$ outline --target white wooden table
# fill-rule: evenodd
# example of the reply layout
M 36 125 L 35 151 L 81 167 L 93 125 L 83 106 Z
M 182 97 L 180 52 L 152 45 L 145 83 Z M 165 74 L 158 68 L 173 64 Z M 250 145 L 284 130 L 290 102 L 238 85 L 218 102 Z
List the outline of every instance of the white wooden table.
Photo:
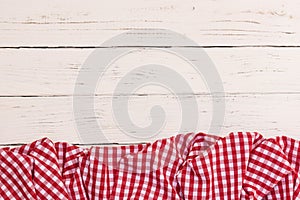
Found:
M 226 103 L 225 120 L 218 134 L 225 135 L 233 131 L 257 131 L 267 137 L 273 137 L 277 135 L 286 135 L 300 140 L 300 115 L 300 2 L 295 0 L 287 1 L 248 0 L 244 1 L 225 0 L 179 1 L 158 1 L 140 0 L 118 1 L 89 0 L 85 1 L 71 0 L 0 0 L 0 145 L 10 145 L 29 142 L 46 136 L 54 141 L 65 141 L 77 144 L 83 144 L 79 137 L 74 119 L 73 104 L 73 93 L 78 73 L 86 58 L 104 42 L 114 36 L 132 30 L 141 30 L 145 34 L 138 35 L 137 38 L 147 37 L 147 28 L 168 29 L 184 35 L 202 46 L 213 62 L 223 82 Z M 199 106 L 199 122 L 197 131 L 208 132 L 212 115 L 211 96 L 201 77 L 178 58 L 165 54 L 159 54 L 154 50 L 173 47 L 154 46 L 154 47 L 136 47 L 139 51 L 114 62 L 102 78 L 95 93 L 95 119 L 101 121 L 102 131 L 110 143 L 124 143 L 151 142 L 158 138 L 168 137 L 177 134 L 181 119 L 181 113 L 176 96 L 163 88 L 155 86 L 142 88 L 133 93 L 123 95 L 130 95 L 129 110 L 133 122 L 139 126 L 147 126 L 151 121 L 149 114 L 153 105 L 161 105 L 167 114 L 165 125 L 157 136 L 142 139 L 130 137 L 121 131 L 112 114 L 111 102 L 115 85 L 132 67 L 150 62 L 163 63 L 173 67 L 191 83 L 194 92 L 189 94 L 181 94 L 183 101 L 188 101 L 190 96 L 194 96 Z M 132 45 L 120 42 L 117 46 L 106 47 L 114 51 Z M 200 48 L 183 45 L 182 48 Z M 143 79 L 148 74 L 139 74 Z M 162 37 L 158 30 L 157 37 Z

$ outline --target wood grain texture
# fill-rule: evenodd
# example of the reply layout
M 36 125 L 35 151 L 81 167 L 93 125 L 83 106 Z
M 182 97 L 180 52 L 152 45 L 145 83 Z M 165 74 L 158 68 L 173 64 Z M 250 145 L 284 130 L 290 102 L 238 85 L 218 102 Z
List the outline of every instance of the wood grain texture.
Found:
M 175 46 L 172 37 L 160 30 L 149 32 L 149 29 L 168 29 L 177 32 L 203 46 L 206 52 L 213 62 L 223 82 L 226 106 L 224 123 L 219 125 L 222 132 L 216 134 L 225 135 L 232 131 L 257 131 L 268 137 L 279 135 L 286 135 L 298 139 L 300 96 L 300 57 L 300 36 L 299 19 L 300 2 L 283 0 L 272 2 L 265 0 L 238 1 L 232 0 L 204 1 L 190 0 L 183 3 L 179 0 L 169 1 L 160 1 L 136 0 L 120 1 L 88 0 L 84 2 L 77 0 L 0 0 L 0 145 L 27 143 L 45 136 L 55 141 L 66 141 L 72 143 L 85 143 L 80 140 L 74 116 L 72 95 L 77 84 L 76 79 L 81 68 L 90 54 L 96 49 L 108 50 L 112 52 L 131 47 L 137 47 L 135 51 L 113 62 L 107 69 L 99 80 L 95 93 L 95 116 L 82 115 L 80 122 L 87 125 L 87 133 L 98 131 L 92 126 L 88 126 L 93 119 L 99 122 L 103 133 L 111 143 L 125 143 L 148 142 L 178 134 L 181 118 L 180 101 L 167 89 L 153 85 L 141 88 L 131 93 L 117 94 L 119 98 L 128 97 L 130 101 L 128 109 L 132 123 L 145 128 L 152 120 L 149 114 L 153 106 L 160 105 L 165 109 L 166 117 L 165 125 L 158 134 L 148 138 L 133 137 L 122 132 L 115 116 L 119 113 L 112 110 L 112 100 L 115 88 L 119 81 L 136 66 L 152 63 L 157 63 L 168 66 L 180 74 L 190 85 L 193 91 L 189 93 L 177 94 L 187 105 L 194 97 L 198 105 L 199 121 L 197 131 L 208 132 L 212 117 L 212 103 L 211 93 L 202 76 L 198 73 L 187 62 L 167 52 L 178 47 L 184 49 L 195 49 L 199 46 L 180 43 Z M 104 47 L 102 43 L 117 35 L 132 30 L 139 31 L 131 36 L 134 40 L 122 40 Z M 138 47 L 144 39 L 150 37 L 154 42 Z M 150 76 L 147 72 L 138 74 L 138 78 L 144 79 Z M 161 44 L 157 41 L 165 37 L 168 42 Z M 129 80 L 126 84 L 132 85 L 134 81 Z
M 1 122 L 0 133 L 1 131 L 0 144 L 6 144 L 28 142 L 44 137 L 48 137 L 55 141 L 67 141 L 73 143 L 83 143 L 79 139 L 73 112 L 71 97 L 58 97 L 54 98 L 37 97 L 33 98 L 0 98 L 0 114 Z M 300 139 L 298 132 L 300 127 L 300 118 L 298 110 L 300 106 L 300 94 L 290 95 L 275 94 L 265 95 L 230 95 L 225 97 L 226 105 L 225 119 L 224 124 L 219 124 L 222 128 L 219 135 L 225 135 L 233 131 L 257 131 L 267 137 L 273 137 L 277 135 L 287 135 L 294 138 Z M 122 132 L 119 128 L 118 124 L 114 119 L 113 114 L 117 114 L 112 111 L 111 104 L 112 97 L 95 97 L 95 107 L 96 119 L 101 125 L 104 134 L 110 142 L 119 142 L 124 143 L 152 141 L 158 138 L 168 137 L 178 133 L 181 121 L 181 110 L 175 97 L 171 95 L 165 95 L 163 96 L 143 96 L 130 98 L 128 110 L 131 117 L 132 122 L 141 127 L 147 126 L 151 121 L 149 114 L 151 108 L 155 105 L 161 105 L 166 113 L 166 121 L 165 125 L 158 134 L 148 138 L 135 138 Z M 202 131 L 207 132 L 211 123 L 212 107 L 212 100 L 210 96 L 196 95 L 198 106 L 199 119 L 197 131 Z M 87 117 L 83 117 L 80 121 L 88 124 L 91 118 Z M 87 132 L 92 132 L 96 131 L 92 126 Z M 189 101 L 191 97 L 185 96 L 184 101 Z M 100 143 L 104 141 L 94 141 Z
M 225 93 L 234 94 L 276 93 L 289 94 L 299 93 L 300 83 L 300 70 L 299 66 L 300 58 L 300 48 L 214 48 L 205 50 L 213 62 L 223 82 Z M 88 57 L 94 50 L 90 49 L 21 49 L 17 50 L 3 49 L 0 52 L 0 96 L 70 96 L 73 94 L 77 76 L 83 64 Z M 192 87 L 194 94 L 210 93 L 201 74 L 197 73 L 193 67 L 180 58 L 161 51 L 161 49 L 151 49 L 137 48 L 137 51 L 127 55 L 110 65 L 104 73 L 99 79 L 98 87 L 96 91 L 96 95 L 109 95 L 113 94 L 117 83 L 129 72 L 138 66 L 153 62 L 165 65 L 179 73 Z M 164 94 L 168 91 L 163 90 L 159 87 L 153 87 L 146 90 L 138 90 L 129 95 L 140 94 Z M 141 79 L 145 78 L 150 74 L 142 73 L 138 75 Z M 136 80 L 133 80 L 127 84 L 131 84 Z
M 0 54 L 1 61 L 0 88 L 0 117 L 2 125 L 0 129 L 1 136 L 0 144 L 25 143 L 47 136 L 55 141 L 67 141 L 73 143 L 84 143 L 79 138 L 74 116 L 72 97 L 77 75 L 83 63 L 94 49 L 1 49 Z M 232 131 L 257 131 L 268 137 L 284 134 L 299 138 L 295 132 L 298 128 L 299 120 L 297 109 L 300 105 L 298 56 L 300 48 L 214 48 L 205 50 L 213 61 L 224 83 L 226 106 L 225 120 L 224 124 L 219 124 L 222 128 L 220 134 L 225 135 Z M 155 137 L 143 138 L 134 138 L 123 133 L 114 118 L 111 103 L 116 84 L 125 74 L 136 66 L 151 62 L 155 62 L 166 65 L 178 71 L 193 88 L 194 93 L 188 94 L 178 94 L 184 97 L 184 102 L 188 102 L 192 96 L 196 97 L 199 108 L 199 121 L 197 131 L 207 132 L 211 123 L 212 111 L 212 100 L 210 94 L 201 76 L 193 70 L 193 68 L 177 57 L 153 48 L 141 48 L 136 51 L 115 62 L 106 71 L 96 91 L 96 103 L 95 107 L 96 119 L 101 125 L 101 129 L 110 142 L 117 143 L 126 143 L 152 141 L 159 138 L 171 136 L 178 133 L 181 120 L 181 110 L 175 97 L 168 90 L 153 86 L 142 88 L 130 94 L 122 94 L 118 96 L 129 95 L 130 103 L 129 111 L 132 115 L 132 121 L 139 126 L 145 126 L 151 122 L 149 115 L 151 108 L 155 105 L 160 105 L 164 107 L 167 114 L 165 127 Z M 83 123 L 89 124 L 92 119 L 88 115 L 79 120 Z M 87 128 L 86 132 L 92 132 L 96 130 L 92 128 Z M 148 74 L 140 74 L 140 78 L 145 78 Z
M 103 0 L 88 0 L 84 2 L 77 0 L 47 0 L 43 1 L 35 0 L 18 1 L 14 0 L 1 0 L 0 14 L 0 47 L 18 47 L 22 46 L 33 47 L 41 46 L 48 47 L 62 47 L 71 46 L 75 47 L 98 46 L 113 36 L 129 30 L 141 30 L 142 32 L 137 38 L 147 37 L 148 32 L 143 30 L 150 28 L 160 28 L 169 29 L 180 33 L 194 40 L 201 46 L 230 46 L 243 45 L 300 46 L 299 16 L 300 2 L 296 1 L 281 0 L 272 2 L 265 0 L 240 1 L 230 0 L 221 0 L 215 1 L 207 0 L 199 1 L 193 0 L 183 3 L 179 0 L 171 1 L 159 1 L 137 0 L 121 1 L 113 0 L 108 2 Z M 134 45 L 134 43 L 127 44 L 124 40 L 118 46 Z M 156 37 L 162 37 L 158 30 Z

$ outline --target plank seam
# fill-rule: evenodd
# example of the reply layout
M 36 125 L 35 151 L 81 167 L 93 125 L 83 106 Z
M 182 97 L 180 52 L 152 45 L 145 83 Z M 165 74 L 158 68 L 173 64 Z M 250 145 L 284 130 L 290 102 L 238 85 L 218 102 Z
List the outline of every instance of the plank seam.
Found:
M 300 48 L 300 45 L 214 45 L 194 46 L 138 46 L 132 45 L 134 46 L 0 46 L 0 49 L 88 49 L 107 48 Z

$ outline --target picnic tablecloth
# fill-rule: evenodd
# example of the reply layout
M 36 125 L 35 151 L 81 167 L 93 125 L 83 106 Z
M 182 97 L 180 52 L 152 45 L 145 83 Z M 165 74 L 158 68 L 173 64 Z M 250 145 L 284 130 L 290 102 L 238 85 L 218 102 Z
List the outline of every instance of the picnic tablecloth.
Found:
M 279 136 L 272 138 L 264 138 L 261 134 L 254 132 L 235 132 L 222 137 L 203 133 L 188 133 L 158 140 L 152 143 L 126 145 L 122 146 L 94 146 L 85 148 L 63 142 L 53 142 L 49 139 L 45 138 L 14 148 L 0 148 L 0 199 L 39 199 L 43 200 L 56 199 L 77 199 L 167 199 L 228 199 L 232 200 L 241 199 L 300 199 L 299 172 L 300 154 L 299 141 L 285 136 Z

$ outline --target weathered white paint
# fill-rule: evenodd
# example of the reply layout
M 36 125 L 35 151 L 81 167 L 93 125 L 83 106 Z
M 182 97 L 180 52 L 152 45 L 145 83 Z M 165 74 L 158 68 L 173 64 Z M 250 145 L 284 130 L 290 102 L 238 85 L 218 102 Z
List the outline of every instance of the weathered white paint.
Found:
M 232 0 L 220 0 L 216 1 L 206 0 L 199 1 L 191 0 L 183 2 L 179 0 L 169 1 L 165 0 L 161 1 L 135 0 L 122 1 L 114 0 L 107 1 L 101 0 L 88 0 L 83 2 L 78 0 L 28 0 L 24 1 L 12 0 L 0 0 L 0 46 L 97 46 L 113 36 L 128 30 L 136 29 L 159 28 L 170 29 L 183 34 L 194 40 L 201 45 L 285 45 L 300 45 L 299 13 L 300 2 L 296 0 L 281 0 L 277 1 L 257 0 L 240 1 Z M 129 45 L 125 42 L 118 45 Z M 136 37 L 143 37 L 142 34 Z
M 224 84 L 226 105 L 225 121 L 219 134 L 224 135 L 232 131 L 257 131 L 268 137 L 279 135 L 286 135 L 298 139 L 300 98 L 299 84 L 300 72 L 299 64 L 300 42 L 299 14 L 300 2 L 283 0 L 271 2 L 265 0 L 237 1 L 233 0 L 203 1 L 191 0 L 183 3 L 179 0 L 171 1 L 158 1 L 138 0 L 118 1 L 88 0 L 84 2 L 77 0 L 27 0 L 23 1 L 11 0 L 0 0 L 0 144 L 26 143 L 45 136 L 57 141 L 66 141 L 74 143 L 80 143 L 74 120 L 72 104 L 72 95 L 79 69 L 95 47 L 100 47 L 103 42 L 127 30 L 140 30 L 140 34 L 136 34 L 137 41 L 150 36 L 154 38 L 167 37 L 159 32 L 150 35 L 146 29 L 153 28 L 169 29 L 185 35 L 202 46 L 206 46 L 205 50 L 215 64 Z M 122 94 L 130 97 L 129 111 L 133 122 L 140 126 L 145 126 L 150 123 L 149 113 L 152 106 L 157 104 L 163 106 L 167 114 L 166 123 L 161 133 L 152 138 L 135 139 L 121 132 L 113 116 L 111 105 L 112 94 L 118 81 L 135 66 L 153 62 L 169 66 L 180 73 L 192 87 L 193 94 L 181 94 L 187 103 L 192 96 L 196 97 L 199 107 L 199 122 L 197 131 L 207 132 L 212 116 L 212 101 L 207 88 L 201 77 L 183 60 L 152 48 L 140 48 L 136 52 L 126 56 L 115 62 L 108 68 L 98 85 L 95 101 L 95 111 L 97 120 L 101 123 L 104 134 L 112 142 L 130 142 L 153 141 L 158 138 L 167 137 L 178 133 L 181 120 L 180 109 L 175 97 L 161 87 L 145 87 L 132 94 Z M 136 42 L 121 41 L 111 49 L 125 48 L 121 46 L 135 46 Z M 89 123 L 90 118 L 83 118 L 83 123 Z M 87 132 L 96 131 L 90 127 Z M 148 74 L 140 74 L 142 79 Z M 169 50 L 161 46 L 160 50 Z
M 50 138 L 55 141 L 66 141 L 74 143 L 80 143 L 77 132 L 73 114 L 71 97 L 36 98 L 0 98 L 0 114 L 1 122 L 0 133 L 1 131 L 0 143 L 28 142 L 45 136 Z M 268 137 L 272 137 L 276 135 L 286 135 L 300 139 L 298 132 L 300 128 L 300 116 L 298 109 L 300 106 L 300 95 L 266 94 L 262 95 L 231 95 L 226 97 L 226 108 L 225 119 L 220 135 L 225 135 L 232 131 L 257 131 Z M 181 114 L 180 107 L 177 102 L 176 98 L 171 95 L 163 96 L 136 96 L 130 98 L 129 108 L 129 112 L 133 122 L 137 125 L 142 127 L 148 125 L 151 121 L 149 114 L 153 105 L 161 105 L 167 114 L 166 118 L 167 122 L 161 133 L 154 137 L 143 139 L 136 139 L 123 133 L 118 129 L 118 125 L 113 118 L 113 113 L 111 109 L 111 97 L 97 97 L 95 100 L 95 111 L 97 120 L 102 126 L 102 131 L 110 142 L 128 142 L 151 141 L 157 138 L 167 137 L 177 133 L 181 122 Z M 211 122 L 212 104 L 210 96 L 196 95 L 199 108 L 199 122 L 197 131 L 202 131 L 207 132 Z M 88 132 L 96 131 L 92 128 L 85 130 Z M 89 119 L 82 119 L 83 122 L 89 123 Z M 189 101 L 189 97 L 185 96 L 185 101 Z
M 300 60 L 300 48 L 215 48 L 211 49 L 205 49 L 208 55 L 215 64 L 215 66 L 218 71 L 223 82 L 225 93 L 245 93 L 249 95 L 253 93 L 298 93 L 300 86 L 300 70 L 299 66 Z M 72 95 L 74 90 L 76 79 L 80 69 L 88 56 L 94 50 L 86 49 L 18 49 L 2 49 L 0 52 L 0 95 L 20 96 L 21 95 L 39 95 L 43 96 L 60 95 Z M 202 78 L 189 64 L 180 58 L 161 51 L 156 49 L 138 49 L 136 53 L 131 53 L 123 57 L 109 66 L 101 78 L 95 94 L 102 95 L 111 95 L 119 80 L 134 68 L 141 65 L 149 63 L 158 63 L 167 66 L 181 74 L 191 86 L 195 94 L 210 92 L 206 87 Z M 154 87 L 147 90 L 139 90 L 134 93 L 138 94 L 163 94 L 167 92 L 159 87 Z M 140 74 L 141 78 L 146 77 L 148 74 Z

